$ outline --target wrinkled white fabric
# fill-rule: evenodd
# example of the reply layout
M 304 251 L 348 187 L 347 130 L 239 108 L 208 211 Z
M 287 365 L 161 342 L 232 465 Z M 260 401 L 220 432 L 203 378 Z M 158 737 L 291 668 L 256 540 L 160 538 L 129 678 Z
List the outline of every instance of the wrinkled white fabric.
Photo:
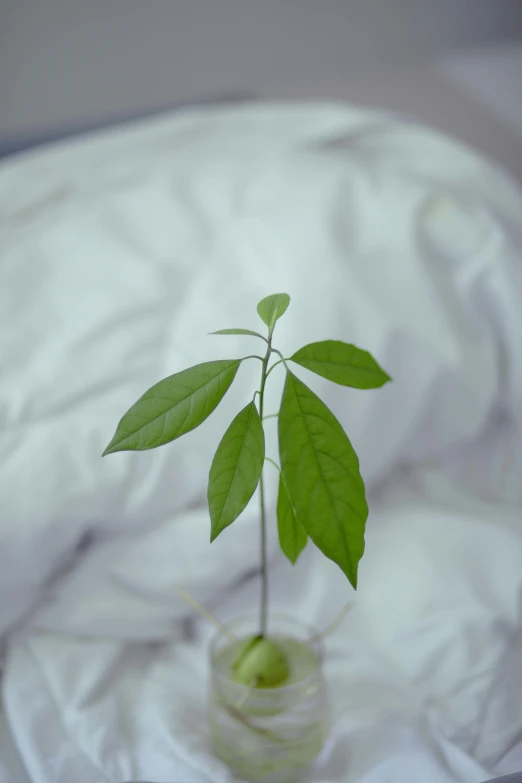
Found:
M 28 777 L 18 753 L 14 744 L 8 724 L 2 712 L 0 715 L 0 783 L 28 783 Z
M 519 743 L 522 711 L 512 692 L 513 677 L 521 675 L 516 645 L 521 625 L 522 539 L 518 433 L 522 384 L 517 342 L 522 330 L 521 197 L 496 168 L 434 133 L 345 106 L 307 106 L 193 110 L 23 157 L 0 166 L 0 367 L 0 472 L 0 632 L 7 636 L 9 650 L 3 682 L 5 711 L 34 783 L 148 780 L 175 783 L 230 780 L 229 775 L 205 749 L 204 716 L 206 628 L 197 623 L 196 639 L 186 639 L 191 611 L 174 593 L 179 584 L 223 616 L 256 604 L 257 584 L 246 576 L 258 561 L 255 507 L 209 547 L 205 489 L 211 456 L 229 421 L 257 385 L 257 364 L 243 369 L 210 421 L 178 443 L 150 452 L 99 457 L 122 413 L 148 386 L 167 374 L 207 359 L 250 354 L 256 349 L 248 338 L 208 337 L 206 332 L 229 326 L 256 328 L 255 303 L 273 290 L 288 290 L 293 302 L 278 330 L 278 346 L 288 355 L 307 341 L 337 337 L 371 349 L 395 380 L 382 391 L 344 390 L 302 373 L 338 415 L 360 454 L 362 471 L 373 494 L 356 608 L 328 645 L 327 667 L 337 714 L 332 738 L 314 780 L 349 783 L 479 781 L 489 778 Z M 321 627 L 352 594 L 340 572 L 310 549 L 294 570 L 282 563 L 271 535 L 274 601 Z M 273 383 L 267 404 L 275 409 L 281 385 Z M 274 475 L 267 487 L 273 508 Z M 273 433 L 267 452 L 276 455 Z

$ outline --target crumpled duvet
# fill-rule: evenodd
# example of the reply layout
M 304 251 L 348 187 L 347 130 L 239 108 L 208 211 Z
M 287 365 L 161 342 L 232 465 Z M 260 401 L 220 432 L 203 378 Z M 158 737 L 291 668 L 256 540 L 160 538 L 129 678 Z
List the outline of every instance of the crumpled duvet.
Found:
M 272 603 L 322 628 L 348 600 L 354 608 L 327 644 L 326 666 L 335 717 L 332 735 L 312 779 L 326 783 L 474 783 L 522 768 L 522 709 L 515 684 L 522 681 L 522 544 L 519 437 L 522 384 L 518 337 L 522 332 L 522 200 L 515 186 L 491 164 L 430 131 L 374 113 L 335 105 L 260 106 L 190 110 L 16 158 L 0 166 L 0 368 L 0 630 L 7 648 L 3 677 L 3 708 L 31 779 L 36 783 L 92 783 L 147 779 L 165 783 L 225 782 L 231 776 L 207 750 L 205 732 L 206 647 L 211 630 L 179 597 L 180 586 L 224 618 L 257 606 L 257 504 L 210 546 L 205 487 L 212 454 L 228 423 L 256 389 L 257 366 L 244 367 L 212 419 L 180 442 L 150 452 L 99 457 L 123 411 L 153 382 L 192 363 L 253 353 L 249 337 L 208 337 L 208 331 L 231 326 L 256 327 L 255 303 L 268 292 L 287 290 L 293 301 L 278 329 L 278 346 L 287 353 L 314 339 L 339 338 L 370 349 L 395 380 L 375 393 L 338 389 L 323 379 L 302 375 L 334 410 L 357 448 L 369 490 L 371 512 L 357 595 L 335 566 L 309 547 L 293 570 L 282 558 L 271 525 Z M 276 407 L 282 376 L 276 372 L 266 405 Z M 275 430 L 267 432 L 267 453 L 276 455 Z M 276 476 L 269 474 L 269 504 L 273 511 Z

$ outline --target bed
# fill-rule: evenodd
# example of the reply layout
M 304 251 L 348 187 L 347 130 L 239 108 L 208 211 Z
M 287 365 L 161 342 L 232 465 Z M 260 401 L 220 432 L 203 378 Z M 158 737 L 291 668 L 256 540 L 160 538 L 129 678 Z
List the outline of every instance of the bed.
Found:
M 104 474 L 94 471 L 75 493 L 75 455 L 68 449 L 63 430 L 31 431 L 30 438 L 23 420 L 39 413 L 49 423 L 86 401 L 82 386 L 71 387 L 63 398 L 50 393 L 53 380 L 37 359 L 38 325 L 17 319 L 13 306 L 20 300 L 40 308 L 40 283 L 45 287 L 47 281 L 36 278 L 31 285 L 11 289 L 1 302 L 15 323 L 28 330 L 20 339 L 28 363 L 19 376 L 8 376 L 12 385 L 4 405 L 29 440 L 28 449 L 35 453 L 42 449 L 41 437 L 55 434 L 62 447 L 52 454 L 64 476 L 59 487 L 49 480 L 47 491 L 39 490 L 42 507 L 54 505 L 53 491 L 60 497 L 60 507 L 52 536 L 61 543 L 57 548 L 50 540 L 47 526 L 35 529 L 33 545 L 43 562 L 52 548 L 52 569 L 46 576 L 38 573 L 40 559 L 34 561 L 34 577 L 20 593 L 18 582 L 2 583 L 6 596 L 3 620 L 6 629 L 16 628 L 10 633 L 3 694 L 12 729 L 3 718 L 0 723 L 0 783 L 63 783 L 74 778 L 75 783 L 94 783 L 101 779 L 115 783 L 156 775 L 158 783 L 181 783 L 228 780 L 225 771 L 215 764 L 193 732 L 183 727 L 201 719 L 199 699 L 195 699 L 194 715 L 172 715 L 167 704 L 145 716 L 156 731 L 154 743 L 140 734 L 140 721 L 130 721 L 127 728 L 138 749 L 135 754 L 112 754 L 106 739 L 99 736 L 100 719 L 110 727 L 120 711 L 129 708 L 124 692 L 141 677 L 154 685 L 165 683 L 166 672 L 181 666 L 197 675 L 201 661 L 193 662 L 191 647 L 180 638 L 178 645 L 164 647 L 160 656 L 151 660 L 143 652 L 167 639 L 175 639 L 176 625 L 187 617 L 185 605 L 165 612 L 164 598 L 172 577 L 160 553 L 177 541 L 164 531 L 165 514 L 178 516 L 176 535 L 185 535 L 189 540 L 193 529 L 206 516 L 201 504 L 201 486 L 190 477 L 198 474 L 195 460 L 208 453 L 204 439 L 196 437 L 183 466 L 168 461 L 161 455 L 111 463 Z M 414 624 L 420 622 L 420 607 L 410 607 L 397 628 L 385 623 L 378 607 L 379 596 L 370 588 L 357 605 L 350 631 L 373 640 L 374 667 L 389 667 L 390 678 L 376 686 L 354 648 L 348 697 L 364 714 L 362 723 L 348 713 L 317 779 L 347 783 L 405 783 L 422 779 L 429 783 L 476 783 L 492 776 L 514 772 L 522 768 L 521 717 L 515 693 L 509 700 L 509 679 L 521 675 L 520 658 L 522 650 L 519 583 L 516 576 L 522 550 L 516 523 L 522 499 L 517 479 L 521 462 L 512 424 L 505 424 L 506 409 L 515 408 L 520 399 L 519 379 L 513 371 L 500 405 L 492 384 L 470 409 L 460 397 L 469 387 L 456 376 L 460 346 L 449 329 L 444 342 L 451 360 L 447 365 L 437 356 L 437 373 L 428 367 L 412 395 L 424 400 L 433 384 L 440 384 L 441 397 L 452 396 L 467 414 L 454 422 L 454 432 L 441 435 L 441 412 L 435 404 L 426 414 L 420 401 L 417 415 L 422 422 L 417 436 L 427 449 L 422 453 L 397 430 L 379 458 L 374 458 L 376 427 L 386 426 L 384 418 L 371 407 L 358 410 L 359 424 L 353 422 L 355 442 L 360 442 L 371 485 L 387 499 L 375 516 L 381 537 L 369 542 L 376 552 L 367 568 L 369 585 L 377 568 L 387 572 L 386 549 L 402 539 L 406 552 L 422 511 L 417 493 L 420 481 L 423 495 L 434 501 L 421 526 L 428 539 L 433 525 L 442 527 L 456 551 L 473 536 L 477 518 L 485 531 L 482 544 L 474 551 L 478 561 L 497 546 L 502 563 L 498 588 L 483 598 L 489 613 L 486 631 L 470 622 L 470 638 L 454 653 L 462 659 L 444 658 L 447 671 L 434 671 L 433 678 L 439 678 L 440 692 L 448 691 L 434 707 L 429 689 L 423 690 L 430 647 L 407 660 L 411 668 L 404 681 L 403 662 L 404 651 L 397 633 L 407 634 Z M 0 202 L 9 221 L 7 235 L 11 264 L 18 264 L 16 246 L 12 238 L 29 221 L 36 236 L 48 236 L 42 257 L 57 252 L 69 253 L 77 237 L 66 232 L 55 238 L 45 233 L 52 213 L 72 222 L 99 197 L 102 201 L 123 185 L 130 190 L 126 204 L 109 204 L 107 215 L 93 212 L 80 230 L 81 237 L 96 236 L 100 225 L 119 240 L 113 246 L 120 266 L 126 262 L 137 283 L 127 291 L 128 306 L 115 330 L 114 345 L 128 358 L 135 342 L 140 345 L 139 358 L 130 362 L 128 375 L 117 383 L 108 353 L 97 376 L 91 379 L 84 415 L 98 416 L 101 400 L 106 408 L 103 428 L 118 416 L 122 402 L 159 377 L 171 362 L 181 362 L 189 356 L 210 358 L 207 340 L 194 336 L 183 350 L 178 349 L 180 325 L 165 318 L 162 322 L 142 298 L 143 288 L 155 283 L 141 272 L 135 253 L 145 254 L 158 269 L 164 262 L 169 246 L 165 226 L 164 206 L 154 190 L 161 181 L 162 156 L 139 159 L 138 135 L 149 134 L 166 145 L 175 114 L 100 133 L 90 139 L 79 138 L 75 146 L 34 149 L 16 158 L 7 157 L 0 167 Z M 498 179 L 491 179 L 498 191 L 491 209 L 505 233 L 497 235 L 488 215 L 482 214 L 488 195 L 480 193 L 485 202 L 467 204 L 464 217 L 445 212 L 447 193 L 437 185 L 434 202 L 424 205 L 453 230 L 452 220 L 478 221 L 480 240 L 463 230 L 459 236 L 463 253 L 477 253 L 484 236 L 496 247 L 511 242 L 501 263 L 514 271 L 499 279 L 498 285 L 512 286 L 512 298 L 505 307 L 505 320 L 496 323 L 491 336 L 484 334 L 482 347 L 470 362 L 469 372 L 480 378 L 497 373 L 499 360 L 495 350 L 501 340 L 504 352 L 511 350 L 507 318 L 512 317 L 511 325 L 517 324 L 517 290 L 522 242 L 517 181 L 522 183 L 522 102 L 520 92 L 522 69 L 522 46 L 456 55 L 430 68 L 391 75 L 374 75 L 341 86 L 311 86 L 306 98 L 350 101 L 360 105 L 380 106 L 408 124 L 413 116 L 471 145 L 499 164 Z M 192 303 L 204 300 L 209 305 L 205 318 L 178 299 L 174 305 L 183 311 L 183 327 L 196 335 L 230 324 L 221 322 L 231 306 L 247 319 L 241 302 L 265 284 L 254 265 L 244 273 L 234 268 L 241 281 L 240 296 L 224 296 L 223 303 L 215 304 L 211 295 L 217 284 L 211 270 L 204 280 L 193 282 L 192 272 L 180 259 L 178 272 L 186 282 L 185 292 Z M 238 533 L 237 549 L 229 554 L 218 547 L 209 562 L 205 580 L 194 563 L 183 581 L 183 566 L 178 564 L 181 574 L 177 579 L 206 601 L 210 595 L 203 582 L 209 580 L 215 593 L 223 598 L 219 611 L 233 613 L 239 606 L 223 576 L 228 556 L 230 573 L 235 573 L 237 551 L 246 546 L 251 530 L 246 523 L 243 532 Z M 102 191 L 103 170 L 89 171 L 89 167 L 104 160 L 110 165 L 121 149 L 138 152 L 135 171 L 147 172 L 144 188 L 148 219 L 157 223 L 154 239 L 137 228 L 133 234 L 121 221 L 123 211 L 138 218 L 140 201 L 133 202 L 133 173 L 114 165 Z M 12 510 L 12 518 L 22 522 L 32 520 L 31 498 L 18 499 L 15 508 L 12 491 L 27 459 L 14 428 L 0 453 L 8 472 L 2 508 Z M 294 126 L 303 122 L 309 132 L 320 133 L 327 127 L 334 155 L 345 143 L 342 116 L 334 106 L 316 121 L 311 115 L 312 107 L 295 103 L 285 116 L 287 139 L 300 137 Z M 449 693 L 455 687 L 453 667 L 466 665 L 470 645 L 484 642 L 481 632 L 487 636 L 491 657 L 482 663 L 486 670 L 475 672 L 476 681 L 462 704 Z M 144 544 L 142 537 L 144 516 L 152 519 L 152 536 L 147 539 L 148 557 L 158 564 L 157 582 L 150 582 L 144 572 L 139 601 L 135 605 L 126 592 L 129 564 L 135 564 Z M 339 592 L 343 589 L 330 570 L 316 572 L 317 593 L 312 596 L 296 578 L 289 584 L 297 602 L 304 594 L 319 615 L 323 612 L 325 599 L 318 584 L 335 585 Z M 177 145 L 183 144 L 184 132 L 187 138 L 187 156 L 175 172 L 182 182 L 194 161 L 191 157 L 192 132 L 202 117 L 215 110 L 203 108 L 187 115 L 185 130 L 178 127 Z M 397 374 L 401 370 L 401 350 L 415 363 L 419 362 L 418 346 L 398 340 L 397 348 L 385 341 L 377 330 L 369 335 L 377 348 L 389 353 Z M 152 502 L 149 487 L 155 483 L 165 488 L 165 470 L 181 470 L 176 506 L 169 507 L 162 492 Z M 395 723 L 397 703 L 416 697 L 423 703 L 423 725 Z M 52 301 L 44 314 L 58 340 L 47 359 L 58 374 L 64 370 L 55 353 L 69 351 L 67 337 L 53 321 L 56 303 Z M 112 701 L 97 700 L 100 683 L 96 666 L 110 671 L 119 666 L 124 668 Z M 371 161 L 378 151 L 372 145 L 372 134 L 381 134 L 382 114 L 365 114 L 361 129 L 366 159 Z M 397 470 L 406 471 L 403 496 L 386 485 L 386 460 L 394 460 L 397 453 Z M 196 154 L 208 157 L 208 169 L 217 184 L 224 176 L 223 164 L 215 160 L 215 148 L 205 147 L 204 132 Z M 185 247 L 205 258 L 208 226 L 202 225 L 200 234 L 185 237 Z M 505 695 L 498 702 L 493 688 L 484 705 L 484 681 L 491 666 L 499 668 L 498 689 Z M 87 273 L 84 280 L 76 267 L 69 278 L 65 275 L 61 296 L 80 284 L 88 292 L 93 282 Z M 35 176 L 51 187 L 41 200 L 36 185 L 33 200 L 26 202 L 22 184 Z M 477 297 L 486 295 L 479 290 L 484 270 L 463 269 L 458 285 L 477 286 Z M 216 131 L 226 165 L 234 166 L 226 136 L 231 120 L 227 113 L 222 129 Z M 31 383 L 43 390 L 43 401 L 29 396 L 19 408 L 15 392 Z M 105 617 L 102 607 L 111 605 L 121 618 L 129 611 L 129 626 L 122 622 L 115 640 L 110 629 L 114 620 L 110 613 Z M 90 366 L 100 345 L 96 341 L 71 368 L 81 377 L 81 366 Z M 339 327 L 341 315 L 334 313 L 325 321 L 310 319 L 309 330 Z M 475 164 L 464 150 L 461 160 L 463 180 L 474 180 Z M 418 575 L 420 582 L 427 579 L 425 601 L 437 575 L 428 562 Z M 375 686 L 387 691 L 378 711 L 362 708 L 370 704 Z M 448 503 L 458 516 L 460 533 L 445 523 L 444 510 Z M 142 471 L 141 497 L 126 495 L 128 485 Z M 150 350 L 161 340 L 177 348 L 169 358 Z M 233 237 L 221 236 L 218 260 L 233 248 L 237 249 Z M 336 766 L 341 747 L 348 747 L 352 761 L 348 769 Z M 51 581 L 43 607 L 34 612 L 44 578 Z M 475 494 L 479 486 L 484 492 L 476 498 L 473 521 L 464 492 Z M 408 582 L 390 574 L 399 596 L 408 592 Z M 275 564 L 275 580 L 287 590 L 289 576 Z M 422 476 L 408 474 L 409 466 L 419 459 L 426 466 Z M 264 204 L 268 193 L 243 191 L 241 177 L 237 189 Z M 239 164 L 245 167 L 250 154 L 247 145 L 243 151 L 236 139 Z M 275 121 L 269 128 L 277 155 L 282 155 Z M 56 175 L 56 167 L 71 174 L 70 191 Z M 290 156 L 287 173 L 298 178 L 301 165 Z M 93 431 L 88 448 L 99 451 L 101 431 Z M 213 209 L 218 209 L 220 191 L 216 184 L 216 192 L 206 194 Z M 103 321 L 108 305 L 101 292 L 96 304 Z M 393 509 L 399 509 L 402 521 L 398 528 L 390 527 Z M 124 642 L 135 641 L 132 628 L 141 627 L 140 643 L 130 648 Z M 310 161 L 309 177 L 323 177 L 315 160 Z M 185 193 L 187 209 L 198 193 L 196 185 Z M 162 735 L 164 725 L 175 726 L 177 740 Z M 279 176 L 271 159 L 265 162 L 276 186 Z M 452 448 L 443 472 L 438 461 L 442 451 Z M 276 278 L 284 285 L 296 280 L 294 271 Z M 470 583 L 480 578 L 480 571 L 468 563 Z M 473 705 L 482 709 L 479 728 L 472 719 Z M 26 730 L 28 714 L 23 707 L 34 700 L 31 709 L 32 730 Z M 144 687 L 130 707 L 152 696 Z M 485 444 L 495 459 L 476 459 Z M 488 529 L 491 513 L 498 514 L 500 528 Z M 80 302 L 75 303 L 79 316 L 92 326 L 88 313 L 84 313 Z M 386 663 L 377 658 L 381 648 L 392 650 Z M 255 585 L 246 586 L 241 595 L 242 600 L 255 593 Z M 91 645 L 93 668 L 87 664 L 85 644 Z M 414 693 L 404 685 L 409 677 L 420 687 Z M 92 600 L 88 605 L 81 602 L 86 590 L 93 590 Z M 481 421 L 487 429 L 470 446 Z M 460 324 L 459 339 L 469 330 L 471 321 Z M 445 151 L 434 142 L 432 152 L 444 159 Z M 176 777 L 169 777 L 173 756 L 177 758 Z M 444 317 L 434 312 L 433 319 L 444 330 Z M 109 291 L 119 283 L 109 276 L 105 279 Z M 73 418 L 65 422 L 80 432 L 81 424 Z M 469 595 L 470 614 L 476 610 L 476 597 Z M 392 395 L 387 406 L 396 411 L 399 402 Z M 305 96 L 275 95 L 275 99 L 294 100 Z M 5 279 L 22 285 L 11 269 Z M 272 119 L 283 106 L 273 104 L 269 111 Z M 8 525 L 4 534 L 9 545 L 14 534 Z M 68 589 L 56 590 L 62 573 Z M 90 264 L 89 255 L 97 250 L 94 243 L 82 261 Z M 200 539 L 193 539 L 194 551 L 203 551 Z M 18 539 L 9 551 L 16 557 L 20 546 Z M 502 710 L 507 711 L 510 728 L 501 721 Z M 376 755 L 364 744 L 370 741 L 380 750 Z M 91 545 L 91 539 L 104 542 L 101 551 Z M 451 260 L 451 249 L 439 248 L 440 253 Z M 82 505 L 88 483 L 92 497 Z M 183 681 L 179 680 L 175 692 L 185 693 Z M 471 309 L 476 303 L 471 294 L 465 303 Z M 262 116 L 255 127 L 267 131 Z M 366 734 L 367 726 L 377 726 L 375 734 Z M 230 108 L 231 112 L 249 111 L 249 107 Z M 199 640 L 206 639 L 206 629 L 199 629 Z M 6 360 L 16 362 L 8 346 Z M 410 419 L 404 417 L 403 428 L 413 426 Z M 98 522 L 110 515 L 110 527 Z M 401 683 L 394 694 L 389 682 Z M 127 340 L 119 333 L 124 329 L 131 331 Z M 61 485 L 71 480 L 70 494 Z M 479 174 L 485 184 L 490 170 Z M 29 496 L 30 484 L 19 483 Z M 432 345 L 433 335 L 426 333 L 427 344 Z M 137 313 L 134 326 L 128 312 Z M 491 606 L 503 606 L 496 616 Z M 252 251 L 247 245 L 241 251 L 247 255 Z M 458 633 L 458 623 L 447 632 Z M 304 302 L 312 294 L 302 291 Z M 368 621 L 368 617 L 380 618 L 378 623 Z M 7 520 L 0 517 L 0 530 Z M 94 585 L 104 586 L 97 594 Z M 396 144 L 391 132 L 389 144 Z M 434 176 L 433 169 L 422 176 Z M 85 706 L 81 721 L 77 716 Z M 49 713 L 51 702 L 56 714 Z M 92 524 L 84 526 L 85 516 Z M 382 324 L 383 335 L 389 326 Z M 456 581 L 455 590 L 463 589 Z M 111 572 L 113 562 L 120 562 Z M 91 702 L 96 707 L 89 713 Z M 181 222 L 176 230 L 184 230 Z M 247 565 L 255 567 L 255 559 Z M 92 148 L 97 154 L 90 158 Z

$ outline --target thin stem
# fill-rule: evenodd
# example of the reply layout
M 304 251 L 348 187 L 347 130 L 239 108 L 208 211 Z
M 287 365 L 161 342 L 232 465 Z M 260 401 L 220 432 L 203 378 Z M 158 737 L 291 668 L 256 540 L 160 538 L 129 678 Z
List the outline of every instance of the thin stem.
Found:
M 261 361 L 262 363 L 264 360 L 264 358 L 258 355 L 248 355 L 250 356 L 243 357 L 242 361 L 249 359 L 257 359 Z
M 261 522 L 261 598 L 260 621 L 260 636 L 264 638 L 266 634 L 267 620 L 268 588 L 267 559 L 266 522 L 265 515 L 264 480 L 261 474 L 260 483 L 260 500 Z
M 265 455 L 265 461 L 269 462 L 277 469 L 279 473 L 281 473 L 281 469 L 279 465 L 273 460 L 269 457 L 266 457 Z
M 267 378 L 270 373 L 271 373 L 273 369 L 282 363 L 286 362 L 285 361 L 284 359 L 280 359 L 272 365 L 269 369 L 267 373 Z
M 277 413 L 273 414 L 263 416 L 263 420 L 266 420 L 272 418 L 276 418 L 280 415 Z
M 261 595 L 260 618 L 260 636 L 265 638 L 267 627 L 268 585 L 267 560 L 266 512 L 265 507 L 264 479 L 262 470 L 260 481 L 260 506 L 261 528 Z M 268 341 L 267 351 L 263 361 L 262 369 L 261 382 L 259 393 L 259 414 L 261 419 L 263 419 L 264 394 L 266 380 L 268 376 L 267 369 L 268 364 L 272 350 L 271 340 L 273 335 L 270 333 Z

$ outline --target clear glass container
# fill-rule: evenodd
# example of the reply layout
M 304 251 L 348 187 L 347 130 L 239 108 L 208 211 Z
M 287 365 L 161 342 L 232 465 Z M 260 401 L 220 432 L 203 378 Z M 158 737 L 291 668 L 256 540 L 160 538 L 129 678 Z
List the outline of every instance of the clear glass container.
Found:
M 211 747 L 215 755 L 227 764 L 239 779 L 267 783 L 292 783 L 304 777 L 323 747 L 329 728 L 329 710 L 326 686 L 322 671 L 323 649 L 313 630 L 292 618 L 275 614 L 270 616 L 269 638 L 278 643 L 285 652 L 290 666 L 290 676 L 278 687 L 251 688 L 234 680 L 232 666 L 245 639 L 257 633 L 258 617 L 244 617 L 225 624 L 237 641 L 220 632 L 212 642 L 210 654 L 211 669 L 209 703 L 209 730 Z

